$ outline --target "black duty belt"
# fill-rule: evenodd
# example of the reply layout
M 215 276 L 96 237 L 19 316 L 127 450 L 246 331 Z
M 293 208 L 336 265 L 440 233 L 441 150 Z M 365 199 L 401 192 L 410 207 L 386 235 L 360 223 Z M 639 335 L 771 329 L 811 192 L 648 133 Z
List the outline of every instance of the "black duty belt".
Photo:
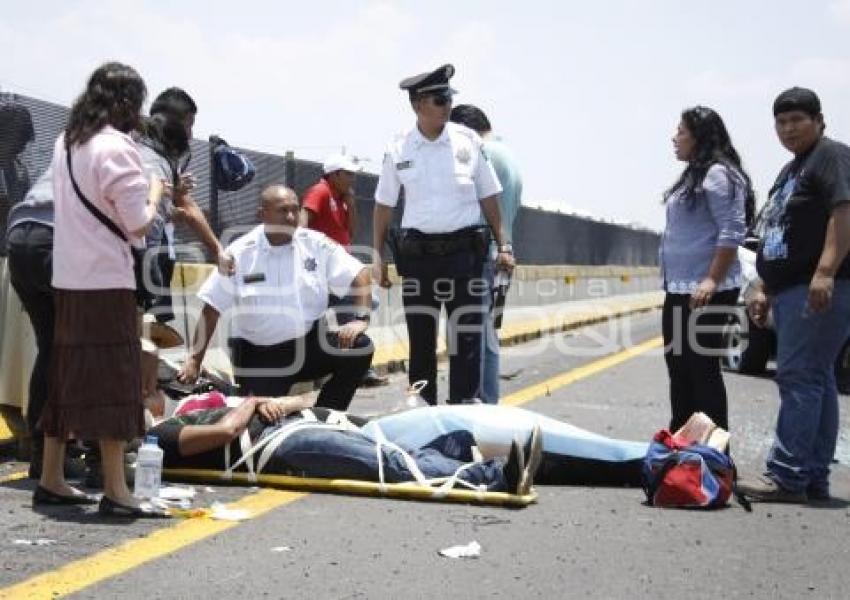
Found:
M 414 229 L 400 229 L 398 237 L 398 248 L 405 257 L 444 256 L 464 252 L 471 252 L 485 256 L 489 241 L 489 230 L 482 227 L 470 227 L 451 232 L 430 234 Z

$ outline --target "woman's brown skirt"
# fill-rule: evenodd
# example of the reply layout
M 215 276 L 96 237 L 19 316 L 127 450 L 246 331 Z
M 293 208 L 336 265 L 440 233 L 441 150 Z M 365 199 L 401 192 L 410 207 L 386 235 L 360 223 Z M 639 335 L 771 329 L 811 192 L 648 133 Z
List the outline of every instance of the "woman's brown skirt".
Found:
M 56 321 L 49 376 L 49 394 L 40 425 L 47 436 L 62 438 L 72 437 L 83 440 L 130 440 L 144 434 L 144 424 L 141 391 L 140 347 L 134 290 L 55 290 Z

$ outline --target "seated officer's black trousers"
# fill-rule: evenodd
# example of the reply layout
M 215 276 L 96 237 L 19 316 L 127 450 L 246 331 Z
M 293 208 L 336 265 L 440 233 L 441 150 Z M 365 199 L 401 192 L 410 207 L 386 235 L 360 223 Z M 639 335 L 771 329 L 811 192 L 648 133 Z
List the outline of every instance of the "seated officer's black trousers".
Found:
M 315 325 L 304 337 L 269 346 L 255 345 L 241 338 L 229 339 L 236 382 L 240 387 L 240 395 L 270 396 L 285 396 L 295 382 L 315 380 L 330 374 L 330 378 L 321 389 L 317 401 L 317 406 L 340 410 L 347 408 L 359 384 L 371 364 L 374 348 L 371 339 L 365 335 L 357 336 L 351 349 L 339 349 L 337 333 L 326 332 L 324 326 Z
M 420 394 L 431 406 L 437 403 L 437 359 L 436 355 L 438 326 L 441 307 L 445 304 L 447 316 L 447 342 L 450 368 L 448 403 L 454 404 L 478 397 L 481 371 L 481 341 L 484 305 L 481 278 L 455 277 L 437 278 L 431 272 L 417 277 L 415 271 L 405 276 L 402 291 L 410 350 L 408 375 L 411 384 L 424 379 L 428 384 Z

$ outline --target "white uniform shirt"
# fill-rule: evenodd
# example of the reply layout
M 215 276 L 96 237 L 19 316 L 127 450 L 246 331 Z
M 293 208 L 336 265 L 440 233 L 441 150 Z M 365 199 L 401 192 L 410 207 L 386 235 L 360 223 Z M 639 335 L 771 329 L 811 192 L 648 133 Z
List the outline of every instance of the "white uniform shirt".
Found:
M 242 338 L 255 345 L 272 345 L 304 336 L 327 309 L 329 292 L 341 297 L 347 294 L 354 278 L 365 267 L 341 246 L 323 234 L 306 228 L 297 228 L 290 243 L 274 247 L 269 243 L 262 224 L 232 243 L 227 249 L 235 259 L 236 271 L 232 277 L 224 276 L 215 271 L 207 279 L 197 294 L 200 299 L 217 310 L 220 314 L 231 318 L 231 336 Z
M 449 122 L 436 140 L 431 141 L 424 137 L 417 127 L 397 136 L 390 144 L 385 155 L 382 170 L 375 194 L 375 202 L 390 207 L 396 207 L 402 185 L 405 191 L 405 204 L 401 227 L 414 228 L 426 233 L 444 233 L 483 223 L 479 200 L 500 193 L 501 187 L 491 163 L 482 149 L 483 142 L 475 132 L 464 126 Z

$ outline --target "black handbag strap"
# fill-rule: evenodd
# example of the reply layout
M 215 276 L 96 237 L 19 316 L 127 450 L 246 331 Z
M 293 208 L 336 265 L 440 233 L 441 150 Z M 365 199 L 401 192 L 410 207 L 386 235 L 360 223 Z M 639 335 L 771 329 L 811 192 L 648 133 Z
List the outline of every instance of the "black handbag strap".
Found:
M 79 187 L 75 179 L 72 168 L 71 155 L 70 147 L 66 150 L 67 165 L 72 185 L 77 195 L 84 205 L 90 212 L 94 216 L 106 227 L 123 241 L 129 243 L 128 239 L 124 232 L 108 217 L 88 200 Z

